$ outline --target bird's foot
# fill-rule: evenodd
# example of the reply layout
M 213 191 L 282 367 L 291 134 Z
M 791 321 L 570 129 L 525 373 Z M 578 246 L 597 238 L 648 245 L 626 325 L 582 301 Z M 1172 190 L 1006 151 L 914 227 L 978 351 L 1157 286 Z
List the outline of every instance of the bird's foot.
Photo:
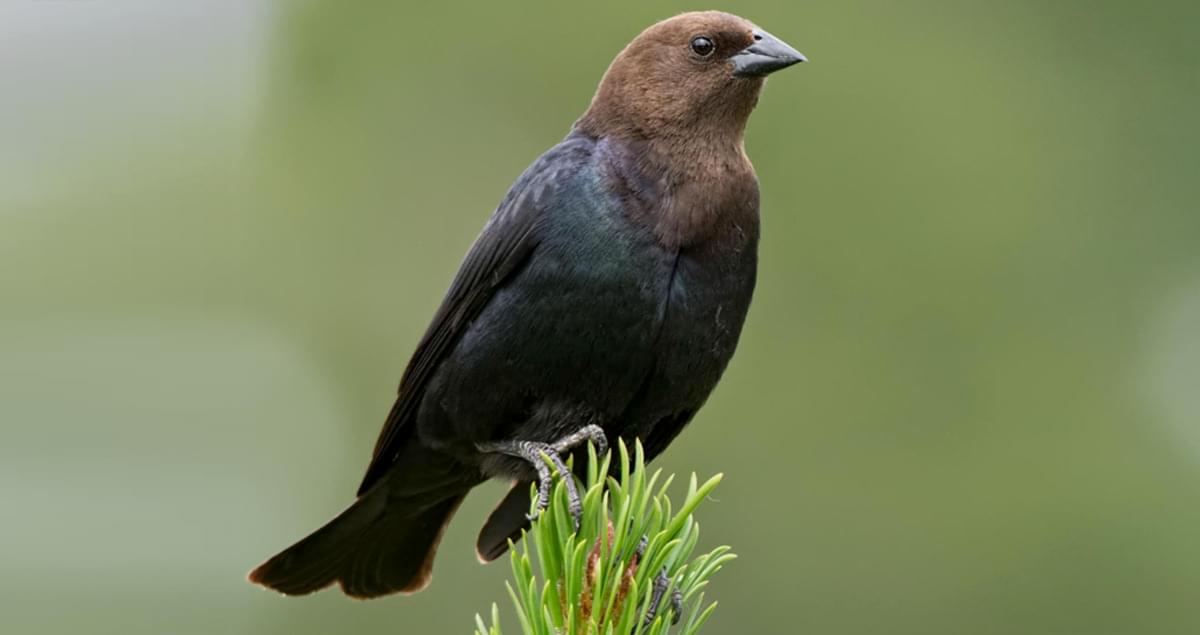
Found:
M 535 512 L 527 516 L 530 521 L 534 520 L 548 507 L 553 480 L 553 474 L 547 464 L 547 460 L 563 478 L 568 497 L 568 509 L 574 521 L 574 529 L 578 530 L 582 520 L 582 501 L 574 478 L 561 455 L 586 441 L 590 440 L 596 445 L 598 454 L 607 450 L 607 439 L 602 429 L 595 425 L 588 425 L 552 443 L 528 441 L 503 441 L 478 445 L 478 449 L 483 452 L 503 454 L 520 458 L 530 463 L 536 471 L 538 479 L 538 491 Z
M 655 577 L 650 604 L 643 623 L 648 626 L 657 618 L 664 596 L 670 584 L 670 580 L 665 567 Z M 672 626 L 677 624 L 683 612 L 682 599 L 682 592 L 676 588 L 671 591 L 669 602 L 670 618 Z
M 595 446 L 597 456 L 603 455 L 608 450 L 608 443 L 606 435 L 600 426 L 592 424 L 583 427 L 573 433 L 563 437 L 551 444 L 559 453 L 564 453 L 577 447 L 587 441 L 591 441 Z

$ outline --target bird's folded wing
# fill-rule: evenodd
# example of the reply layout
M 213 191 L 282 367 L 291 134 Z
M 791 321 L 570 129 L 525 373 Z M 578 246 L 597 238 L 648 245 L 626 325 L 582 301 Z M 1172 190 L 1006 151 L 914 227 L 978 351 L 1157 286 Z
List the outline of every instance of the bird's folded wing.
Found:
M 561 145 L 537 161 L 520 177 L 486 225 L 467 255 L 440 306 L 408 365 L 401 380 L 398 397 L 385 422 L 358 493 L 362 495 L 379 479 L 396 460 L 411 427 L 409 423 L 415 415 L 427 382 L 447 353 L 500 286 L 523 265 L 536 246 L 538 224 L 553 205 L 561 177 L 577 155 Z

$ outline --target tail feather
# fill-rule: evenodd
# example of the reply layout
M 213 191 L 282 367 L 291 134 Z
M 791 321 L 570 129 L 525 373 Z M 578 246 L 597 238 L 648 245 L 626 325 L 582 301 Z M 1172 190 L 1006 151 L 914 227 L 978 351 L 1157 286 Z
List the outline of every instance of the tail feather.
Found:
M 460 488 L 423 493 L 409 500 L 391 494 L 386 482 L 374 488 L 324 526 L 253 570 L 249 576 L 250 581 L 289 595 L 308 594 L 338 583 L 347 595 L 366 599 L 399 592 L 408 593 L 419 591 L 429 583 L 435 553 L 445 528 L 465 496 L 465 490 Z
M 508 549 L 508 543 L 510 539 L 515 541 L 520 539 L 522 531 L 529 527 L 530 523 L 527 517 L 531 502 L 530 494 L 531 482 L 518 480 L 489 516 L 481 530 L 477 540 L 476 551 L 478 559 L 485 563 L 496 559 Z

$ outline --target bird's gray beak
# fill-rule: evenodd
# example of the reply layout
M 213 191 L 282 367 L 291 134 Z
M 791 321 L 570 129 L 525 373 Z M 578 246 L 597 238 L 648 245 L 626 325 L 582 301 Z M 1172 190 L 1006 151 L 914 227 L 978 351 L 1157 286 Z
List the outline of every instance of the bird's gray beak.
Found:
M 753 35 L 755 40 L 751 45 L 731 57 L 734 66 L 733 75 L 741 77 L 761 77 L 795 64 L 807 61 L 806 57 L 779 39 L 762 30 L 755 30 Z

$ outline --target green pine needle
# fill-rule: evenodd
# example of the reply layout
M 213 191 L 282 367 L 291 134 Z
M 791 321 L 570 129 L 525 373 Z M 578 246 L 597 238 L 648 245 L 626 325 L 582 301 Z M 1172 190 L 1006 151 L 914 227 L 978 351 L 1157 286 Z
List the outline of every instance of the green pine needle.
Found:
M 675 513 L 666 492 L 674 478 L 670 475 L 660 483 L 661 469 L 647 476 L 641 444 L 636 443 L 632 459 L 624 442 L 618 442 L 619 478 L 610 477 L 611 452 L 599 459 L 591 446 L 586 481 L 580 491 L 584 506 L 581 527 L 576 533 L 568 507 L 567 491 L 561 480 L 554 485 L 549 506 L 531 526 L 519 546 L 510 545 L 513 580 L 507 586 L 523 635 L 656 635 L 697 633 L 716 607 L 716 601 L 706 604 L 703 592 L 710 578 L 734 557 L 727 546 L 693 557 L 699 537 L 699 526 L 691 515 L 720 482 L 720 474 L 701 484 L 691 474 L 686 499 Z M 654 620 L 646 624 L 656 578 L 664 568 L 670 582 Z M 490 627 L 479 614 L 475 618 L 475 635 L 501 635 L 498 607 L 492 604 Z M 683 599 L 683 614 L 673 626 L 670 597 L 676 588 Z M 637 551 L 644 538 L 645 548 L 639 559 Z

